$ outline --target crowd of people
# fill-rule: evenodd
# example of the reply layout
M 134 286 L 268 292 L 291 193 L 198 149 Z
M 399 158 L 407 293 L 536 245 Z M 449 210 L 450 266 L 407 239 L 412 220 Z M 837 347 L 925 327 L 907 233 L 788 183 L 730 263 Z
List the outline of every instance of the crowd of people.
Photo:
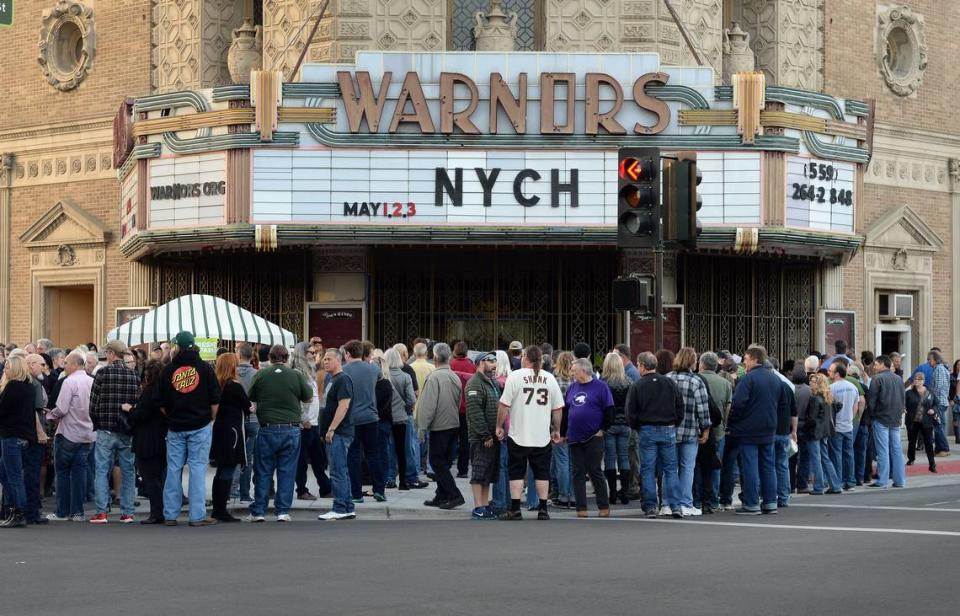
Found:
M 133 523 L 138 489 L 151 511 L 140 523 L 175 526 L 185 503 L 191 527 L 241 521 L 227 509 L 231 500 L 249 504 L 245 522 L 264 522 L 271 499 L 277 522 L 290 522 L 293 501 L 332 497 L 332 508 L 317 517 L 325 521 L 353 519 L 364 500 L 387 501 L 389 490 L 435 489 L 425 506 L 451 510 L 467 504 L 454 478 L 470 478 L 473 519 L 523 520 L 523 508 L 548 521 L 551 508 L 575 508 L 577 517 L 588 517 L 588 480 L 599 517 L 609 517 L 611 507 L 639 500 L 644 516 L 681 518 L 734 510 L 734 491 L 739 483 L 739 515 L 776 514 L 797 493 L 838 495 L 864 485 L 875 488 L 903 487 L 919 446 L 925 450 L 929 472 L 937 472 L 936 457 L 948 456 L 947 411 L 958 398 L 960 359 L 948 370 L 938 348 L 905 380 L 898 354 L 849 356 L 845 342 L 837 342 L 834 354 L 780 362 L 756 344 L 739 355 L 727 351 L 698 353 L 690 347 L 632 355 L 626 344 L 597 355 L 584 342 L 567 351 L 513 341 L 506 350 L 472 351 L 463 340 L 452 345 L 423 339 L 382 349 L 356 339 L 331 349 L 315 338 L 292 348 L 238 343 L 233 350 L 219 349 L 215 363 L 202 360 L 191 331 L 146 352 L 112 340 L 100 351 L 92 344 L 64 351 L 45 338 L 21 348 L 0 345 L 0 484 L 3 490 L 0 529 L 67 521 L 107 524 L 118 507 L 120 523 Z M 209 465 L 216 467 L 207 511 L 207 477 Z M 54 494 L 54 511 L 42 514 L 43 498 Z M 315 480 L 317 495 L 308 490 L 308 466 Z M 905 425 L 908 445 L 905 461 L 900 428 Z M 954 420 L 954 439 L 960 444 L 960 425 Z M 188 490 L 183 490 L 183 469 L 189 470 Z

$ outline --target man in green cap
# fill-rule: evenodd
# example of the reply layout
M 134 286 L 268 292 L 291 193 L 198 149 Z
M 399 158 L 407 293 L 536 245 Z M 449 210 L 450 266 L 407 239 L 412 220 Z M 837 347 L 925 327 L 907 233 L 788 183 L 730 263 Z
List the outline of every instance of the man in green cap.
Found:
M 176 348 L 170 363 L 165 366 L 161 374 L 158 392 L 158 404 L 167 417 L 169 428 L 167 438 L 167 475 L 163 493 L 165 525 L 175 526 L 182 504 L 182 470 L 185 465 L 189 467 L 189 526 L 205 526 L 215 524 L 216 520 L 207 517 L 205 505 L 205 483 L 212 437 L 212 423 L 216 416 L 221 390 L 213 368 L 200 358 L 193 333 L 182 330 L 172 341 Z

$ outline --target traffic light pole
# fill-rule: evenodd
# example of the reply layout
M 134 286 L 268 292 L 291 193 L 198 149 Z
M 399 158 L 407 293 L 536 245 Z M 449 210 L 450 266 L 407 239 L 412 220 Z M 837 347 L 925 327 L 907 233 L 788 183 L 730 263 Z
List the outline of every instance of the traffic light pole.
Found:
M 664 245 L 660 228 L 658 224 L 658 237 L 656 245 L 654 249 L 654 270 L 655 285 L 653 319 L 654 319 L 654 348 L 656 352 L 664 347 L 663 295 L 663 285 Z

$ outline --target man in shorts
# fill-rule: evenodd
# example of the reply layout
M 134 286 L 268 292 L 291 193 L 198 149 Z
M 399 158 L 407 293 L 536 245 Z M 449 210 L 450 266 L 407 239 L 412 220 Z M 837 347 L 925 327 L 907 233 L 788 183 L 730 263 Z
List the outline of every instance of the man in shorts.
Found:
M 499 519 L 507 521 L 521 520 L 520 501 L 528 463 L 532 469 L 538 498 L 538 520 L 549 520 L 547 501 L 552 453 L 551 442 L 559 443 L 562 412 L 564 404 L 562 392 L 554 376 L 542 369 L 542 353 L 538 346 L 532 345 L 524 351 L 521 369 L 512 372 L 506 382 L 500 399 L 496 432 L 498 440 L 507 439 L 508 453 L 508 477 L 510 481 L 511 503 L 509 510 L 500 515 Z M 504 426 L 509 415 L 509 436 Z
M 471 484 L 475 506 L 472 513 L 473 519 L 492 519 L 496 518 L 490 505 L 489 495 L 491 483 L 495 482 L 499 474 L 500 444 L 496 437 L 497 420 L 500 389 L 495 378 L 497 358 L 495 351 L 478 356 L 475 361 L 478 368 L 466 385 L 465 391 L 466 401 L 466 418 L 470 448 Z

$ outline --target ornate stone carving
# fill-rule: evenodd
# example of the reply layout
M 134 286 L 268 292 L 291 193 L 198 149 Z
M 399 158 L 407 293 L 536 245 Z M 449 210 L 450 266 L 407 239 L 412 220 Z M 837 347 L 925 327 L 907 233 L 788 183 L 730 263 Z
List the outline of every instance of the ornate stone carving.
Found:
M 598 51 L 597 43 L 603 37 L 613 41 L 620 41 L 621 37 L 619 17 L 617 8 L 599 0 L 546 0 L 545 5 L 545 47 L 547 51 L 580 51 L 585 52 Z
M 62 267 L 68 267 L 77 264 L 77 257 L 74 249 L 69 245 L 63 244 L 58 246 L 56 256 L 56 264 Z
M 800 88 L 820 92 L 823 84 L 822 67 L 823 63 L 822 38 L 823 0 L 742 0 L 737 17 L 751 37 L 751 46 L 756 54 L 757 68 L 764 71 L 770 84 Z
M 878 8 L 878 20 L 876 40 L 876 57 L 880 73 L 888 87 L 899 96 L 912 96 L 922 83 L 925 70 L 928 62 L 924 28 L 924 18 L 907 6 L 900 6 L 882 6 Z
M 391 38 L 393 42 L 391 49 L 415 51 L 438 51 L 446 48 L 447 36 L 447 3 L 440 0 L 371 0 L 373 15 L 371 23 L 371 40 L 381 42 Z
M 515 51 L 517 46 L 517 25 L 518 15 L 516 11 L 511 11 L 507 15 L 500 9 L 500 0 L 491 0 L 490 10 L 486 13 L 479 11 L 474 14 L 475 21 L 474 34 L 477 51 Z
M 749 72 L 755 70 L 755 57 L 749 45 L 750 41 L 749 35 L 740 28 L 738 22 L 733 22 L 732 27 L 724 30 L 723 65 L 723 83 L 732 83 L 732 76 L 739 72 Z
M 228 65 L 231 78 L 235 84 L 246 84 L 250 82 L 250 74 L 252 70 L 260 70 L 262 66 L 262 27 L 254 26 L 249 20 L 245 20 L 241 27 L 233 30 L 233 39 L 228 54 Z
M 227 51 L 231 44 L 231 33 L 242 21 L 242 3 L 231 0 L 155 0 L 153 13 L 154 43 L 154 87 L 161 92 L 214 87 L 231 83 L 227 62 Z
M 93 9 L 80 2 L 67 0 L 59 0 L 54 8 L 45 10 L 42 15 L 38 45 L 39 49 L 38 60 L 43 74 L 49 84 L 58 90 L 67 91 L 76 88 L 86 77 L 92 65 L 96 48 L 96 41 Z
M 901 248 L 893 253 L 891 260 L 891 266 L 894 270 L 903 271 L 907 269 L 908 259 L 908 254 L 906 249 Z

